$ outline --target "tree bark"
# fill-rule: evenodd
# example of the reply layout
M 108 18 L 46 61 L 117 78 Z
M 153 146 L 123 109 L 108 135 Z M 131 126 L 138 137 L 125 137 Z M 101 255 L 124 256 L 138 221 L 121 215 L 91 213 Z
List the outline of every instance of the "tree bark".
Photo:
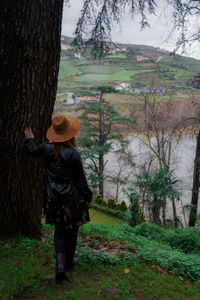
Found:
M 103 154 L 99 154 L 99 175 L 98 173 L 99 181 L 99 194 L 101 194 L 103 198 L 104 196 L 104 156 Z
M 102 107 L 102 103 L 103 91 L 101 91 L 100 99 L 99 114 L 99 146 L 104 146 L 104 113 Z M 98 173 L 99 181 L 99 194 L 101 194 L 103 198 L 104 196 L 104 155 L 103 153 L 99 153 L 99 175 Z
M 35 135 L 35 142 L 38 143 L 45 139 L 45 133 L 50 124 L 56 95 L 60 56 L 60 41 L 62 14 L 63 0 L 46 0 L 40 1 L 20 0 L 1 0 L 1 8 L 0 13 L 1 25 L 1 59 L 2 57 L 0 76 L 1 101 L 0 108 L 0 129 L 1 163 L 0 187 L 1 191 L 0 206 L 0 236 L 7 236 L 21 234 L 28 236 L 39 237 L 41 232 L 41 212 L 43 196 L 43 184 L 44 166 L 41 160 L 32 159 L 25 153 L 24 146 L 24 130 L 26 126 L 31 127 Z
M 192 194 L 191 205 L 192 205 L 189 216 L 189 226 L 195 226 L 197 215 L 198 200 L 199 190 L 199 183 L 200 167 L 199 169 L 200 163 L 200 129 L 197 136 L 197 141 L 195 157 L 194 163 L 193 182 Z
M 156 196 L 153 200 L 152 212 L 153 216 L 153 223 L 157 224 L 157 225 L 161 226 L 160 213 L 160 205 L 159 203 L 160 199 L 157 199 Z
M 172 205 L 173 211 L 174 225 L 175 228 L 178 228 L 178 222 L 176 208 L 175 200 L 176 199 L 172 198 Z

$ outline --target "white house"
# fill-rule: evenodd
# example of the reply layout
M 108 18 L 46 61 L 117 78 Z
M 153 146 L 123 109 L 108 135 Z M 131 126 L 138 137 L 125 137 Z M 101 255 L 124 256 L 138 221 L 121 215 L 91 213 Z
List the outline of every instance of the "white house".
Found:
M 117 84 L 114 86 L 116 90 L 131 90 L 131 86 L 129 82 L 123 82 L 119 84 Z
M 61 49 L 65 50 L 69 50 L 73 48 L 70 46 L 71 45 L 61 43 Z

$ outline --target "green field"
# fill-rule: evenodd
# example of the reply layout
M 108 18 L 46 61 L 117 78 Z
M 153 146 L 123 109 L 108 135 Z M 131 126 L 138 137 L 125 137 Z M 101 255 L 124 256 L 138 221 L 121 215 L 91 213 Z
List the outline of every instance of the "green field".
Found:
M 125 59 L 128 57 L 126 55 L 122 55 L 118 54 L 119 55 L 108 55 L 104 58 L 109 58 L 107 59 L 112 58 L 113 58 L 116 59 L 114 58 L 119 59 Z
M 70 60 L 66 61 L 66 57 L 61 59 L 58 86 L 58 98 L 62 98 L 63 93 L 69 90 L 73 92 L 73 90 L 85 88 L 89 88 L 95 85 L 114 85 L 125 81 L 130 83 L 133 92 L 132 95 L 134 95 L 134 88 L 143 87 L 153 85 L 157 87 L 161 85 L 166 87 L 169 92 L 170 88 L 174 94 L 174 98 L 186 99 L 190 97 L 190 93 L 194 94 L 198 94 L 198 91 L 191 90 L 191 86 L 188 85 L 189 80 L 197 74 L 198 68 L 200 71 L 200 61 L 191 58 L 180 56 L 172 57 L 169 52 L 163 51 L 161 49 L 143 45 L 124 45 L 124 47 L 128 49 L 126 55 L 121 54 L 115 55 L 110 55 L 100 60 L 89 59 L 89 51 L 87 54 L 81 61 L 74 58 L 69 58 Z M 146 61 L 136 62 L 136 55 L 143 55 Z M 118 102 L 123 103 L 122 98 Z M 71 52 L 70 57 L 74 57 Z M 130 91 L 125 91 L 126 93 Z
M 156 83 L 159 84 L 159 80 L 171 81 L 171 85 L 174 81 L 178 81 L 183 82 L 183 86 L 187 80 L 195 75 L 194 72 L 180 67 L 176 67 L 166 62 L 161 64 L 159 70 L 155 63 L 133 63 L 133 62 L 129 64 L 125 63 L 124 66 L 121 62 L 118 64 L 110 64 L 102 62 L 100 65 L 92 61 L 85 60 L 80 62 L 74 61 L 61 61 L 60 67 L 59 78 L 59 82 L 58 84 L 60 87 L 71 86 L 83 84 L 98 84 L 96 83 L 105 84 L 108 82 L 125 81 L 132 81 L 132 85 L 134 86 L 138 84 L 137 81 L 142 81 L 144 86 L 146 82 L 148 85 L 152 80 L 156 80 Z
M 67 61 L 61 61 L 60 64 L 59 76 L 59 80 L 61 80 L 69 76 L 71 76 L 81 74 L 81 72 L 77 66 L 73 62 Z

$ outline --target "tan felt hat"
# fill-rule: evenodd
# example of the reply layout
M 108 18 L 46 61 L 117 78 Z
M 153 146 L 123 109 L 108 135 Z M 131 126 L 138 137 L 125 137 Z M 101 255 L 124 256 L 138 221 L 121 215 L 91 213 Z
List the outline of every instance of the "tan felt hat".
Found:
M 64 142 L 69 140 L 76 135 L 80 128 L 80 124 L 79 120 L 72 118 L 70 118 L 64 115 L 57 115 L 53 118 L 52 123 L 52 124 L 50 127 L 47 131 L 46 135 L 47 139 L 53 142 Z

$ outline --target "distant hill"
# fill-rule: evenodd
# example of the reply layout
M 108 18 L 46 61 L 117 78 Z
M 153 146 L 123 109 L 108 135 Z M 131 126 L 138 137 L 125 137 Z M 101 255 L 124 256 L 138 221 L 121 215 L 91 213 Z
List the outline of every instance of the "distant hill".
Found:
M 190 57 L 174 54 L 164 49 L 162 49 L 158 47 L 149 46 L 145 45 L 127 44 L 117 44 L 116 46 L 120 48 L 124 48 L 128 49 L 129 55 L 129 56 L 140 55 L 146 56 L 156 62 L 157 58 L 161 57 L 160 60 L 168 62 L 172 62 L 177 63 L 175 64 L 183 67 L 183 68 L 187 68 L 197 73 L 200 72 L 200 60 L 195 59 Z M 61 43 L 70 45 L 72 43 L 73 39 L 72 37 L 61 35 Z M 64 57 L 66 53 L 62 55 Z
M 197 86 L 195 81 L 193 80 L 200 71 L 200 60 L 179 55 L 173 55 L 167 50 L 145 45 L 119 44 L 112 47 L 107 55 L 100 60 L 92 60 L 89 50 L 83 51 L 74 50 L 71 46 L 72 38 L 67 36 L 61 35 L 61 46 L 62 48 L 58 88 L 58 93 L 61 94 L 69 89 L 73 90 L 77 88 L 89 88 L 95 85 L 111 84 L 122 92 L 141 93 L 146 91 L 150 91 L 150 87 L 154 86 L 153 91 L 157 93 L 171 89 L 173 94 L 182 99 L 188 98 Z M 128 86 L 130 88 L 124 88 L 119 85 Z M 197 89 L 196 93 L 200 93 Z
M 71 44 L 73 40 L 73 39 L 74 38 L 70 37 L 64 35 L 61 35 L 61 43 L 67 44 Z

